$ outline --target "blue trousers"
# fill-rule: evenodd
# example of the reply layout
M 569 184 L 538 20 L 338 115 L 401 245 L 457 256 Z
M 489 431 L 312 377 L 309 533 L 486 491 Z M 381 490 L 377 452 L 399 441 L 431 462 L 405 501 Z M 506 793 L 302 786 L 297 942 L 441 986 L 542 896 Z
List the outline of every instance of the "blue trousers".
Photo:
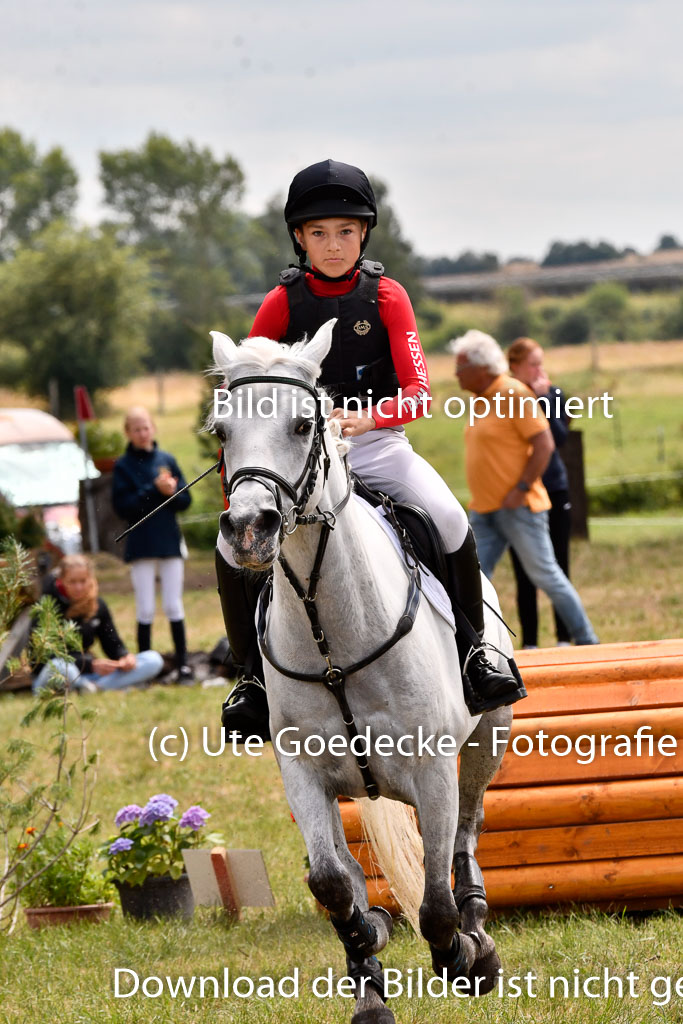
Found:
M 126 672 L 118 670 L 106 675 L 99 675 L 95 673 L 81 673 L 74 663 L 55 658 L 44 666 L 33 681 L 33 692 L 36 693 L 47 684 L 51 676 L 56 676 L 61 679 L 66 679 L 72 689 L 91 689 L 93 685 L 102 690 L 112 690 L 121 689 L 153 679 L 160 671 L 164 661 L 157 651 L 149 650 L 136 655 L 136 668 Z
M 486 576 L 491 578 L 496 565 L 508 546 L 512 548 L 532 583 L 547 594 L 576 644 L 594 644 L 599 642 L 577 592 L 557 563 L 550 538 L 547 512 L 531 512 L 526 506 L 515 509 L 502 509 L 487 513 L 470 512 L 470 520 L 476 540 L 481 567 Z

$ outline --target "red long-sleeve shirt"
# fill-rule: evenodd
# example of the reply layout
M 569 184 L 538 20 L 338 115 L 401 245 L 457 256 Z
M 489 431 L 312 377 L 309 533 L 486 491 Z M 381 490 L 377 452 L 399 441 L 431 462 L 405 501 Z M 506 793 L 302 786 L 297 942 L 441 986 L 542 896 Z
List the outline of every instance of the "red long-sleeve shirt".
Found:
M 383 276 L 379 279 L 378 304 L 379 314 L 388 334 L 392 359 L 402 393 L 402 404 L 398 397 L 382 402 L 382 414 L 373 406 L 372 414 L 378 428 L 396 426 L 413 420 L 422 416 L 431 396 L 426 363 L 411 302 L 405 289 L 395 280 Z M 285 336 L 289 322 L 289 308 L 286 287 L 279 285 L 267 294 L 257 314 L 250 332 L 249 337 L 265 337 L 277 341 Z M 350 281 L 321 281 L 310 274 L 306 274 L 306 284 L 312 293 L 319 296 L 339 296 L 349 292 L 357 285 L 358 271 Z M 412 398 L 415 402 L 406 402 Z

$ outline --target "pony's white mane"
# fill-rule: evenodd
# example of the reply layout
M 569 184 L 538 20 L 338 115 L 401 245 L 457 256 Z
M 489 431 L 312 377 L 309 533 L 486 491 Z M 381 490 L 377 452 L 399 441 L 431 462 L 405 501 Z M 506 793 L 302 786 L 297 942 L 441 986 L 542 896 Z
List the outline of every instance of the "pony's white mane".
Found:
M 292 376 L 300 376 L 309 383 L 313 383 L 320 372 L 320 365 L 301 354 L 308 342 L 306 337 L 290 346 L 262 337 L 253 337 L 243 340 L 238 347 L 238 355 L 226 365 L 214 365 L 211 372 L 221 374 L 229 381 L 239 375 L 246 375 L 246 369 L 258 373 L 280 370 L 286 367 Z
M 308 339 L 305 335 L 303 339 L 291 345 L 285 345 L 264 337 L 254 337 L 243 340 L 238 347 L 238 356 L 226 365 L 213 364 L 207 373 L 219 375 L 227 382 L 251 374 L 258 375 L 271 372 L 275 375 L 299 377 L 310 384 L 314 384 L 321 371 L 321 366 L 301 353 L 308 344 Z M 340 423 L 335 419 L 329 419 L 328 424 L 337 452 L 341 456 L 347 455 L 352 443 L 342 437 Z M 215 420 L 212 406 L 203 428 L 208 431 L 212 431 L 215 425 Z

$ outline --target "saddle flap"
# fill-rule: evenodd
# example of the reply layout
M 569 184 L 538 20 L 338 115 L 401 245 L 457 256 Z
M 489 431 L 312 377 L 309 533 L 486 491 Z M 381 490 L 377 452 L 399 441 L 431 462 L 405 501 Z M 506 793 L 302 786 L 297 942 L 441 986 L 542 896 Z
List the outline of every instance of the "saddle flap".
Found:
M 410 537 L 417 559 L 448 589 L 447 570 L 442 540 L 432 518 L 427 511 L 418 505 L 392 500 L 393 508 L 397 518 Z M 384 495 L 380 492 L 374 490 L 358 477 L 354 475 L 354 490 L 373 507 L 382 506 Z

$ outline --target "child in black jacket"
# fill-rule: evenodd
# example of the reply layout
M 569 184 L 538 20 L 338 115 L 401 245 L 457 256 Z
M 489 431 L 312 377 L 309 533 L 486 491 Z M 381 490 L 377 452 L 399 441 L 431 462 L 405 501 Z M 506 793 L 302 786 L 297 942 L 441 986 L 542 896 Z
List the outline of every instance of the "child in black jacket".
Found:
M 179 680 L 191 680 L 192 672 L 186 661 L 187 652 L 182 594 L 184 569 L 181 547 L 182 539 L 175 515 L 190 506 L 190 493 L 186 491 L 148 521 L 135 529 L 127 537 L 124 558 L 129 563 L 136 602 L 138 648 L 141 652 L 149 649 L 151 644 L 151 629 L 155 613 L 155 587 L 157 574 L 160 579 L 163 610 L 169 620 L 174 645 Z M 114 463 L 112 499 L 115 512 L 131 526 L 185 486 L 186 482 L 174 456 L 157 448 L 155 426 L 146 408 L 136 407 L 128 411 L 124 424 L 129 443 L 125 453 Z
M 53 657 L 44 665 L 35 667 L 33 689 L 35 693 L 47 684 L 51 677 L 56 677 L 75 689 L 91 690 L 100 689 L 120 689 L 152 679 L 161 671 L 163 661 L 159 653 L 149 650 L 137 656 L 128 652 L 116 629 L 108 607 L 98 594 L 98 585 L 90 560 L 82 555 L 69 555 L 62 560 L 57 575 L 49 577 L 44 587 L 44 594 L 53 598 L 62 616 L 74 622 L 81 635 L 83 650 L 74 652 L 72 662 Z M 96 657 L 89 652 L 96 640 L 100 642 L 105 657 Z

